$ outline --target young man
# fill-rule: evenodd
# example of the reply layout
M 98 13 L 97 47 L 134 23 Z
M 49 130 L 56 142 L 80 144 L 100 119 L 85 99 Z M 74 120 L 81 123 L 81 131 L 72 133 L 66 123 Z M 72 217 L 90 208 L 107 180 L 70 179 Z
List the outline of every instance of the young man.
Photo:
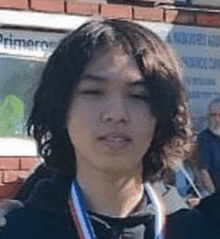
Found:
M 160 239 L 165 234 L 167 239 L 218 239 L 218 235 L 210 220 L 198 211 L 186 208 L 176 200 L 174 192 L 165 188 L 160 198 L 152 184 L 161 180 L 167 168 L 179 161 L 190 157 L 192 152 L 192 143 L 193 137 L 184 90 L 178 68 L 170 53 L 168 46 L 153 32 L 137 23 L 116 19 L 92 20 L 84 24 L 64 39 L 49 59 L 34 99 L 34 106 L 28 122 L 29 132 L 38 143 L 39 154 L 44 158 L 46 166 L 53 172 L 52 177 L 38 181 L 22 208 L 14 210 L 6 216 L 7 223 L 0 235 L 1 239 L 17 238 L 22 239 L 79 239 L 119 239 L 123 238 L 140 239 Z M 166 204 L 166 214 L 161 206 Z M 164 201 L 169 194 L 169 202 Z

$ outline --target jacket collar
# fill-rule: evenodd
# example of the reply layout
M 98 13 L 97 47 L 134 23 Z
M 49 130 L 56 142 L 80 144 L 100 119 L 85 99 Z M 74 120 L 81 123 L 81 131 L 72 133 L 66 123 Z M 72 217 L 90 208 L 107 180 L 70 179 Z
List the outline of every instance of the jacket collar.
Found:
M 53 213 L 63 213 L 68 210 L 67 206 L 67 202 L 71 186 L 72 178 L 62 178 L 56 175 L 49 179 L 43 179 L 38 182 L 35 186 L 30 195 L 25 203 L 26 205 L 30 204 L 36 208 L 41 210 Z M 166 214 L 169 215 L 173 213 L 182 209 L 189 209 L 189 207 L 183 199 L 178 193 L 175 187 L 171 186 L 166 186 L 161 182 L 156 182 L 153 186 L 159 196 L 164 203 L 166 208 Z M 134 217 L 137 211 L 137 215 L 145 215 L 154 214 L 154 210 L 152 204 L 148 200 L 150 199 L 146 197 L 143 201 L 134 212 Z

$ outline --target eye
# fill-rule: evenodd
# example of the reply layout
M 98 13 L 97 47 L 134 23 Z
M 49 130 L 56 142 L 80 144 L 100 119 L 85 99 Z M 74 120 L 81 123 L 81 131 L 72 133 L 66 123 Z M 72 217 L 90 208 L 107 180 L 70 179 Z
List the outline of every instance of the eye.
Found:
M 78 91 L 81 93 L 79 94 L 88 95 L 100 95 L 104 93 L 102 91 L 97 89 L 98 90 L 91 90 L 87 89 L 89 90 L 84 90 Z
M 149 96 L 142 94 L 130 94 L 130 97 L 133 99 L 147 101 L 149 100 Z

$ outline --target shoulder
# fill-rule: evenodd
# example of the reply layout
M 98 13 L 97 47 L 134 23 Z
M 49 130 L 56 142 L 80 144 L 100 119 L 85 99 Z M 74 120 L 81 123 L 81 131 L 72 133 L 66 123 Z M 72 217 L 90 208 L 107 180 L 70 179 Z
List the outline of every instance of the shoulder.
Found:
M 198 134 L 198 139 L 199 141 L 207 139 L 208 140 L 212 135 L 209 129 L 208 128 Z
M 46 237 L 42 235 L 48 235 L 48 233 L 51 229 L 51 228 L 50 224 L 54 221 L 51 221 L 50 215 L 47 213 L 30 208 L 27 205 L 26 207 L 18 209 L 16 209 L 9 213 L 6 217 L 7 224 L 6 225 L 2 230 L 0 238 L 4 239 L 9 238 L 18 238 L 22 239 L 31 238 L 46 238 Z
M 212 133 L 209 129 L 207 129 L 203 131 L 198 135 L 198 142 L 207 141 L 209 141 L 220 142 L 220 138 Z
M 0 234 L 0 239 L 10 239 L 14 238 L 25 239 L 31 239 L 29 238 L 36 239 L 49 239 L 72 238 L 76 238 L 74 229 L 72 224 L 69 218 L 67 213 L 53 213 L 46 211 L 40 210 L 36 208 L 31 207 L 28 205 L 23 208 L 17 209 L 9 213 L 6 217 L 7 224 L 2 230 Z
M 38 214 L 33 213 L 33 211 L 28 209 L 27 207 L 24 208 L 16 209 L 10 212 L 6 217 L 6 222 L 7 222 L 4 228 L 2 228 L 1 234 L 0 238 L 4 239 L 13 238 L 21 238 L 19 239 L 28 238 L 37 238 L 38 234 L 36 228 L 42 228 L 44 221 L 44 220 L 40 221 L 37 215 Z
M 204 153 L 208 153 L 208 154 L 212 153 L 213 149 L 213 148 L 215 145 L 217 141 L 215 136 L 211 133 L 209 129 L 207 129 L 203 131 L 198 135 L 197 139 L 199 151 L 200 154 L 202 151 L 203 155 Z
M 24 204 L 25 204 L 23 208 L 13 210 L 7 214 L 6 219 L 6 226 L 2 228 L 2 231 L 0 235 L 0 239 L 10 239 L 14 238 L 25 239 L 31 239 L 29 238 L 37 239 L 41 238 L 42 239 L 75 238 L 74 229 L 68 213 L 66 202 L 66 189 L 58 187 L 50 180 L 46 179 L 47 180 L 42 180 L 36 184 L 33 190 Z
M 220 235 L 218 234 L 213 226 L 211 221 L 202 213 L 199 210 L 195 209 L 188 210 L 186 209 L 182 209 L 175 213 L 168 216 L 167 219 L 167 238 L 170 239 L 186 239 L 184 238 L 191 239 L 195 239 L 193 238 L 202 239 L 208 239 L 210 238 L 215 239 L 219 239 Z

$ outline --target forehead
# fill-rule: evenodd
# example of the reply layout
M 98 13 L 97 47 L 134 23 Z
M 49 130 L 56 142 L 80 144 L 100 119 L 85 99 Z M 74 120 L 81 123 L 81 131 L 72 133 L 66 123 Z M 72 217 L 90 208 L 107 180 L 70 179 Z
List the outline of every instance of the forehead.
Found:
M 117 45 L 108 49 L 102 50 L 96 53 L 95 54 L 85 68 L 82 75 L 82 80 L 93 80 L 100 81 L 106 82 L 104 81 L 112 80 L 120 82 L 130 82 L 143 81 L 143 77 L 138 65 L 136 61 L 133 56 L 125 51 L 121 45 Z

